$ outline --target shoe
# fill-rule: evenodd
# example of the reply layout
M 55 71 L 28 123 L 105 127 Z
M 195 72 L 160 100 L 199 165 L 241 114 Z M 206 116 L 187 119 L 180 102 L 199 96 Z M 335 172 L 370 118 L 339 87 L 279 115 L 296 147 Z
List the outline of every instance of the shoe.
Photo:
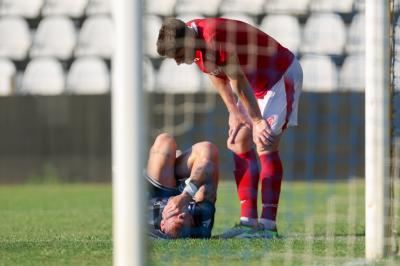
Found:
M 260 237 L 256 235 L 257 231 L 257 228 L 255 227 L 248 226 L 238 223 L 240 224 L 237 224 L 233 227 L 217 237 L 218 238 L 222 239 L 239 238 L 253 238 Z
M 254 238 L 258 238 L 273 239 L 277 239 L 281 238 L 278 234 L 277 230 L 275 229 L 276 230 L 265 229 L 263 225 L 259 223 L 258 228 L 254 229 L 257 231 L 253 234 L 254 236 Z

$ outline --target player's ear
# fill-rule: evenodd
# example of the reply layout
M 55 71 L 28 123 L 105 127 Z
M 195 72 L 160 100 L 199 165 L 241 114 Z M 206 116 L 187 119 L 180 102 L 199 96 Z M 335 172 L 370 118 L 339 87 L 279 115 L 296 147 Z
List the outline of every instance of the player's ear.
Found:
M 160 222 L 160 227 L 162 231 L 163 229 L 163 228 L 165 225 L 165 221 L 163 218 Z

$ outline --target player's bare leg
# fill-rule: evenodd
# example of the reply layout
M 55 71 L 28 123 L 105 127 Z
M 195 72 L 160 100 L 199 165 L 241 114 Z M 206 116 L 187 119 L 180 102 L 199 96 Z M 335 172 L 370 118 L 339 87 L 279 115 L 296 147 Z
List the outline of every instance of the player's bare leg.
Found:
M 156 137 L 155 141 L 151 148 L 149 153 L 149 157 L 147 165 L 147 175 L 156 181 L 164 186 L 171 188 L 176 188 L 176 182 L 175 178 L 174 171 L 176 148 L 176 143 L 173 137 L 166 133 L 162 133 Z

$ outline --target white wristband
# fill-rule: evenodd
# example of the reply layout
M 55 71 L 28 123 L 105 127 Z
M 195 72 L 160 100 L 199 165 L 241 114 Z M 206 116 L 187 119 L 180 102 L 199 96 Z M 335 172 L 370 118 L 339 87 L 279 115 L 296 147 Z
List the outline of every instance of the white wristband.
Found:
M 195 184 L 194 185 L 192 181 L 191 183 L 190 177 L 189 179 L 185 180 L 185 183 L 186 185 L 183 191 L 188 193 L 191 197 L 195 197 L 193 196 L 197 193 L 198 189 Z

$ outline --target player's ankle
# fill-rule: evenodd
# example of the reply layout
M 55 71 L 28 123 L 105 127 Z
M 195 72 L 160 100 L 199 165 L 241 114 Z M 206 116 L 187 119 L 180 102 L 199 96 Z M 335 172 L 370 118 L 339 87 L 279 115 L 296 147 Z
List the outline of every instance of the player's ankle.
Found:
M 258 218 L 258 223 L 264 228 L 262 229 L 273 231 L 277 231 L 276 221 L 264 218 L 260 218 L 259 220 Z
M 252 227 L 256 227 L 258 224 L 258 222 L 256 218 L 242 217 L 240 217 L 240 224 L 246 226 Z

